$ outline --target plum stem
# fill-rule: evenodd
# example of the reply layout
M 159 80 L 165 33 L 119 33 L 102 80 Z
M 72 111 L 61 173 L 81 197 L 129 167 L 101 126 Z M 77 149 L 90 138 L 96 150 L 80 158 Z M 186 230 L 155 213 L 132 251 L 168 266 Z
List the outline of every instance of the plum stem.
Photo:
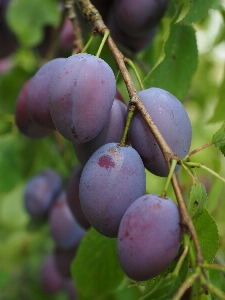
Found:
M 167 190 L 169 186 L 171 179 L 172 175 L 174 172 L 175 168 L 177 164 L 177 160 L 173 159 L 171 164 L 169 173 L 167 178 L 166 183 L 162 192 L 161 195 L 162 198 L 165 198 L 167 194 Z
M 192 275 L 185 281 L 184 282 L 178 290 L 172 299 L 173 300 L 180 300 L 183 295 L 188 288 L 197 280 L 200 278 L 200 269 L 199 272 L 195 273 Z
M 145 89 L 142 81 L 136 67 L 135 66 L 133 62 L 129 59 L 125 57 L 124 59 L 125 63 L 126 63 L 131 67 L 134 72 L 137 79 L 139 83 L 141 90 L 144 90 Z
M 108 30 L 104 30 L 103 37 L 103 38 L 99 47 L 98 52 L 97 50 L 96 56 L 99 57 L 103 48 L 110 33 L 110 31 Z
M 89 39 L 86 44 L 82 50 L 82 53 L 85 53 L 93 41 L 95 37 L 94 35 L 91 35 Z
M 123 136 L 121 140 L 120 144 L 121 148 L 123 146 L 125 146 L 126 142 L 126 140 L 130 124 L 131 120 L 133 116 L 133 114 L 135 110 L 135 106 L 133 105 L 132 104 L 129 108 L 129 109 L 126 122 L 125 128 L 123 134 Z
M 183 164 L 190 168 L 190 167 L 195 168 L 193 167 L 201 168 L 207 171 L 211 174 L 225 183 L 225 178 L 224 178 L 218 174 L 218 173 L 207 167 L 203 164 L 202 163 L 194 162 L 183 162 Z
M 174 275 L 177 276 L 179 275 L 179 272 L 183 263 L 185 258 L 186 258 L 188 252 L 188 248 L 190 247 L 186 246 L 185 246 L 182 253 L 176 266 L 173 272 Z

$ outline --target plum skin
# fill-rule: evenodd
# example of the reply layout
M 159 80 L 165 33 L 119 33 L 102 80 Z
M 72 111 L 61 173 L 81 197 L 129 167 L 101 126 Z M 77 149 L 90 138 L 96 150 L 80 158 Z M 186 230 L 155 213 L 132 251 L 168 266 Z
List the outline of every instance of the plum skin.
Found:
M 141 281 L 147 280 L 158 275 L 169 266 L 176 256 L 180 246 L 181 237 L 180 216 L 177 206 L 170 198 L 162 198 L 158 195 L 154 194 L 149 194 L 139 198 L 131 204 L 125 213 L 120 224 L 117 243 L 117 251 L 119 260 L 122 268 L 127 276 L 134 280 Z

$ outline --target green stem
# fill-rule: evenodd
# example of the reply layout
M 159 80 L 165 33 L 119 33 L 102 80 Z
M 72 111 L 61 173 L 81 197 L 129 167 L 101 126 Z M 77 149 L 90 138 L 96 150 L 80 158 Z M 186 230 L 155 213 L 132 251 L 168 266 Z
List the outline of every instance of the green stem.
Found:
M 116 76 L 116 82 L 117 82 L 120 74 L 120 70 L 118 70 Z
M 88 41 L 82 50 L 81 54 L 82 53 L 85 53 L 86 51 L 87 50 L 94 39 L 96 37 L 93 35 L 91 35 Z
M 105 31 L 104 29 L 103 38 L 100 45 L 98 50 L 96 54 L 97 57 L 99 57 L 106 41 L 110 33 L 110 32 L 107 28 Z
M 225 293 L 224 293 L 215 286 L 209 282 L 203 277 L 205 276 L 202 276 L 201 279 L 202 284 L 206 285 L 210 292 L 215 295 L 219 297 L 219 299 L 223 299 L 225 300 Z
M 193 175 L 194 174 L 190 171 L 192 170 L 188 167 L 182 162 L 181 161 L 181 165 L 192 178 L 194 182 L 197 178 Z
M 221 177 L 220 175 L 211 169 L 207 167 L 203 164 L 202 163 L 188 162 L 183 162 L 186 166 L 190 167 L 194 167 L 201 168 L 207 171 L 214 176 L 218 178 L 225 183 L 225 178 Z
M 167 179 L 166 183 L 163 190 L 161 194 L 161 197 L 164 198 L 166 197 L 167 190 L 169 186 L 172 176 L 174 172 L 175 168 L 177 164 L 177 160 L 173 159 L 171 165 L 169 173 Z
M 187 252 L 188 254 L 188 248 L 190 247 L 186 246 L 185 246 L 183 251 L 178 262 L 174 271 L 173 272 L 174 275 L 177 276 L 178 276 L 180 270 L 185 258 L 186 258 Z
M 172 299 L 173 300 L 180 300 L 183 295 L 188 288 L 198 279 L 199 279 L 199 274 L 200 276 L 199 272 L 197 273 L 195 273 L 188 278 L 181 286 L 176 293 Z
M 130 59 L 126 58 L 125 59 L 125 63 L 126 63 L 131 67 L 134 72 L 137 79 L 139 83 L 141 90 L 144 90 L 145 88 L 143 84 L 139 74 L 134 64 Z
M 192 244 L 190 242 L 189 252 L 189 256 L 191 264 L 192 269 L 194 270 L 196 266 L 196 258 Z
M 126 142 L 127 135 L 129 128 L 131 120 L 132 119 L 135 108 L 134 106 L 130 106 L 128 113 L 128 114 L 125 127 L 122 139 L 121 138 L 120 146 L 125 146 Z
M 213 269 L 220 270 L 224 272 L 225 272 L 225 266 L 223 266 L 215 264 L 200 264 L 199 266 L 206 269 L 208 268 Z
M 188 154 L 183 160 L 187 160 L 188 159 L 195 154 L 211 146 L 213 144 L 210 142 L 208 143 L 207 143 L 195 149 Z

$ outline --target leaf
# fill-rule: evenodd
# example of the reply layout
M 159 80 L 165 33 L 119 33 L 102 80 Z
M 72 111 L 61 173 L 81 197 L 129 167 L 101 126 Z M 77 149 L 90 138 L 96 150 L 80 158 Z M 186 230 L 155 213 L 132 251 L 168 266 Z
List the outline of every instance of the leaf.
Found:
M 215 221 L 208 211 L 206 210 L 208 209 L 203 209 L 201 213 L 196 215 L 196 216 L 193 220 L 194 225 L 198 236 L 201 249 L 204 260 L 208 262 L 208 263 L 212 263 L 219 248 L 219 235 L 217 226 Z
M 18 38 L 23 45 L 28 46 L 34 46 L 41 42 L 43 35 L 43 30 L 44 26 L 49 25 L 56 26 L 59 22 L 60 13 L 57 7 L 57 1 L 51 0 L 13 0 L 9 5 L 7 12 L 7 19 L 10 26 L 12 30 L 16 33 Z
M 3 75 L 0 75 L 0 100 L 1 98 L 0 105 L 0 112 L 3 113 L 7 113 L 11 114 L 14 113 L 15 105 L 15 103 L 22 86 L 28 78 L 28 74 L 21 68 L 17 66 L 13 67 L 13 68 Z
M 155 284 L 151 290 L 147 292 L 144 296 L 139 299 L 143 300 L 159 300 L 172 299 L 172 298 L 180 286 L 182 284 L 178 276 L 172 275 L 171 277 L 167 278 L 163 278 Z
M 184 19 L 184 17 L 188 14 L 190 7 L 190 0 L 185 0 L 180 4 L 182 5 L 181 10 L 177 19 L 176 22 L 177 23 Z
M 219 148 L 225 157 L 225 121 L 220 128 L 213 136 L 211 143 L 215 145 L 215 147 Z
M 207 194 L 206 190 L 204 186 L 201 182 L 197 181 L 196 180 L 191 189 L 190 200 L 189 198 L 188 209 L 190 214 L 192 218 L 198 213 L 202 213 L 201 212 L 205 207 L 207 199 Z
M 20 149 L 18 141 L 15 137 L 16 136 L 9 134 L 4 135 L 0 136 L 0 170 L 0 191 L 2 191 L 6 192 L 12 189 L 21 179 L 21 174 L 22 160 L 20 154 Z
M 205 17 L 207 16 L 209 9 L 214 7 L 217 3 L 217 0 L 192 0 L 194 1 L 190 1 L 190 6 L 188 14 L 185 17 L 182 21 L 183 22 L 188 24 L 195 23 L 200 21 Z
M 193 28 L 189 26 L 178 24 L 172 24 L 171 27 L 170 33 L 164 47 L 165 56 L 163 60 L 153 68 L 153 70 L 145 77 L 144 82 L 145 87 L 158 87 L 167 90 L 179 99 L 183 99 L 189 88 L 193 74 L 195 73 L 197 66 L 198 57 L 198 53 L 196 41 L 195 32 Z
M 111 292 L 117 288 L 121 283 L 125 276 L 119 264 L 116 251 L 116 239 L 108 238 L 104 237 L 93 229 L 90 229 L 85 236 L 82 241 L 80 245 L 75 258 L 72 264 L 71 268 L 71 272 L 77 288 L 81 295 L 91 295 L 93 300 L 98 298 L 93 295 L 98 295 L 107 294 Z
M 207 210 L 211 212 L 212 211 L 216 209 L 219 203 L 219 199 L 224 196 L 224 182 L 215 178 L 211 184 L 210 190 L 208 196 L 207 207 L 206 205 Z

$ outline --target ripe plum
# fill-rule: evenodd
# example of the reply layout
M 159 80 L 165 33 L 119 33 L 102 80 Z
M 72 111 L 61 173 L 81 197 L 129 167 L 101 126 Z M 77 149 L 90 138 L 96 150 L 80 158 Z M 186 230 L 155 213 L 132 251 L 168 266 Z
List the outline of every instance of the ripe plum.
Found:
M 54 124 L 53 124 L 49 109 L 49 89 L 52 78 L 54 73 L 59 65 L 64 62 L 65 58 L 57 58 L 52 60 L 51 60 L 42 66 L 36 73 L 33 77 L 31 82 L 28 88 L 26 104 L 27 104 L 27 109 L 30 117 L 33 121 L 35 123 L 39 126 L 46 129 L 50 129 L 54 130 L 55 128 Z
M 31 216 L 35 219 L 43 218 L 49 210 L 57 195 L 61 189 L 62 183 L 61 177 L 55 172 L 49 169 L 42 172 L 36 175 L 29 180 L 26 187 L 24 195 L 24 201 L 26 209 Z
M 31 84 L 32 78 L 31 78 L 24 84 L 18 96 L 15 107 L 15 121 L 17 126 L 20 131 L 21 132 L 28 137 L 34 139 L 42 138 L 48 136 L 54 131 L 42 128 L 33 122 L 28 113 L 27 108 L 26 101 L 28 89 L 30 84 Z
M 104 60 L 92 55 L 84 53 L 80 53 L 69 57 L 60 66 L 55 73 L 50 88 L 50 111 L 53 122 L 58 131 L 67 139 L 73 142 L 83 143 L 88 141 L 95 137 L 101 130 L 104 126 L 109 116 L 116 92 L 116 84 L 115 77 L 112 70 Z
M 180 218 L 179 211 L 176 205 L 171 199 L 167 198 L 163 199 L 159 195 L 153 194 L 149 194 L 141 197 L 131 204 L 125 213 L 120 224 L 118 235 L 117 246 L 118 257 L 122 268 L 128 277 L 134 280 L 141 281 L 149 279 L 160 274 L 163 270 L 167 268 L 175 258 L 179 249 L 181 239 Z
M 90 223 L 97 231 L 106 236 L 111 237 L 116 237 L 121 219 L 129 205 L 140 196 L 144 195 L 145 191 L 146 179 L 144 167 L 141 159 L 138 153 L 132 148 L 128 146 L 122 147 L 115 143 L 110 143 L 101 147 L 93 154 L 84 167 L 80 181 L 80 197 L 81 205 L 85 215 Z
M 188 154 L 192 138 L 192 129 L 188 115 L 183 105 L 178 99 L 168 92 L 159 88 L 149 88 L 138 93 L 142 101 L 157 127 L 171 149 L 181 158 Z M 168 176 L 168 169 L 161 151 L 158 144 L 148 126 L 139 112 L 135 112 L 135 113 L 130 126 L 128 136 L 132 145 L 141 156 L 145 166 L 149 171 L 158 176 Z M 176 166 L 175 173 L 179 170 L 180 166 Z

